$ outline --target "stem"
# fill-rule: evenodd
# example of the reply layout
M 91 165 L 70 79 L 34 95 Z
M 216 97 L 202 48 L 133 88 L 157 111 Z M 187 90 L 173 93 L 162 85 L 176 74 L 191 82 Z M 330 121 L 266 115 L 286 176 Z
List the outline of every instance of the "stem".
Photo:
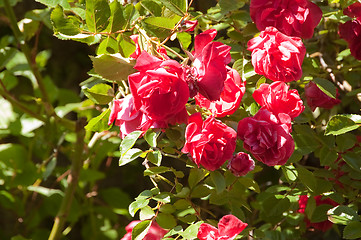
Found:
M 53 227 L 50 234 L 48 240 L 55 240 L 60 239 L 62 231 L 64 230 L 64 226 L 68 216 L 74 195 L 76 189 L 78 185 L 79 176 L 83 165 L 83 153 L 85 132 L 84 128 L 85 124 L 85 119 L 81 118 L 83 119 L 78 120 L 76 124 L 76 128 L 77 140 L 75 147 L 75 151 L 74 156 L 72 160 L 71 171 L 68 177 L 68 186 L 65 192 L 65 195 L 62 201 L 60 208 L 54 221 Z

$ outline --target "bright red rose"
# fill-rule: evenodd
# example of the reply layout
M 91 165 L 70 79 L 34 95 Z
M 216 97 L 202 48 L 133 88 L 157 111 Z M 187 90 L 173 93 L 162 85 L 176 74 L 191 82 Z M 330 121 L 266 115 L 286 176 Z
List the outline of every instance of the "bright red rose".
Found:
M 230 50 L 232 48 L 219 42 L 212 42 L 218 32 L 214 29 L 210 29 L 196 36 L 194 42 L 194 47 L 195 51 L 193 52 L 194 60 L 192 67 L 187 72 L 187 81 L 191 90 L 191 97 L 195 96 L 197 92 L 198 92 L 211 101 L 219 99 L 224 87 L 224 83 L 227 77 L 227 64 L 231 61 Z
M 177 122 L 185 122 L 188 116 L 185 107 L 189 97 L 189 92 L 187 83 L 182 79 L 183 71 L 179 63 L 173 60 L 169 60 L 163 61 L 156 57 L 150 55 L 146 52 L 144 50 L 138 58 L 135 67 L 139 72 L 129 75 L 128 79 L 131 92 L 133 96 L 135 109 L 141 111 L 154 121 L 159 122 L 163 122 L 173 124 Z
M 307 39 L 313 36 L 314 29 L 318 24 L 322 17 L 322 11 L 317 5 L 307 0 L 275 0 L 271 1 L 267 0 L 251 0 L 250 7 L 250 14 L 252 19 L 256 24 L 257 28 L 261 31 L 271 26 L 276 28 L 283 33 L 289 36 L 293 36 Z
M 228 67 L 227 78 L 224 83 L 224 87 L 223 91 L 220 96 L 220 99 L 218 100 L 211 101 L 204 97 L 200 94 L 196 95 L 195 99 L 197 104 L 202 107 L 206 108 L 216 115 L 216 117 L 222 117 L 233 114 L 238 108 L 241 102 L 241 100 L 245 92 L 245 82 L 242 81 L 237 71 Z
M 254 160 L 252 159 L 250 155 L 243 152 L 240 152 L 233 156 L 233 157 L 229 162 L 227 166 L 227 167 L 234 175 L 238 177 L 246 175 L 249 172 L 253 170 L 254 170 L 255 164 Z
M 194 31 L 195 27 L 198 25 L 198 21 L 196 20 L 185 20 L 187 21 L 182 21 L 182 23 L 180 25 L 179 30 L 182 31 L 189 32 Z
M 182 151 L 184 153 L 188 153 L 194 162 L 199 166 L 201 165 L 208 170 L 213 171 L 222 166 L 225 162 L 231 158 L 236 146 L 236 132 L 231 128 L 224 124 L 220 121 L 215 119 L 214 116 L 209 116 L 203 123 L 202 117 L 200 113 L 196 113 L 189 117 L 189 123 L 186 129 L 185 134 L 186 142 Z
M 131 58 L 137 59 L 140 55 L 142 52 L 142 50 L 139 45 L 138 41 L 139 37 L 139 35 L 131 35 L 130 38 L 134 41 L 136 48 L 135 52 L 130 55 Z M 157 51 L 161 56 L 161 58 L 165 59 L 169 59 L 166 49 L 163 47 L 158 47 Z M 143 50 L 147 50 L 148 49 L 143 49 Z
M 302 69 L 301 67 L 306 51 L 301 39 L 297 37 L 290 37 L 280 32 L 275 27 L 268 27 L 263 31 L 261 32 L 259 36 L 248 41 L 248 50 L 252 51 L 252 64 L 257 74 L 260 74 L 274 81 L 279 81 L 288 82 L 301 79 L 302 73 Z
M 122 99 L 117 99 L 113 101 L 111 108 L 111 113 L 109 118 L 108 125 L 110 125 L 114 122 L 115 125 L 120 127 L 121 138 L 123 138 L 130 133 L 136 130 L 146 131 L 152 127 L 156 128 L 165 127 L 155 123 L 144 114 L 140 111 L 138 111 L 134 108 L 134 104 L 132 95 L 128 95 Z
M 257 103 L 264 107 L 268 110 L 276 115 L 280 113 L 284 113 L 289 115 L 293 119 L 301 114 L 304 109 L 303 101 L 301 99 L 297 91 L 298 90 L 289 90 L 289 86 L 283 82 L 275 82 L 271 84 L 265 84 L 267 83 L 262 84 L 259 88 L 254 91 L 253 97 Z
M 243 223 L 241 220 L 236 217 L 232 215 L 226 215 L 221 218 L 218 224 L 218 229 L 211 225 L 206 223 L 202 223 L 198 231 L 197 238 L 201 240 L 231 240 L 235 239 L 236 236 L 246 228 L 248 224 L 247 223 Z
M 312 111 L 313 111 L 318 107 L 329 109 L 333 108 L 333 107 L 341 102 L 339 99 L 330 97 L 325 93 L 313 82 L 309 82 L 305 87 L 305 94 L 307 103 Z M 338 96 L 338 89 L 337 92 L 336 96 Z
M 144 240 L 161 240 L 167 232 L 168 231 L 162 228 L 154 221 L 153 221 L 148 231 L 148 232 L 143 239 Z M 135 226 L 142 221 L 132 221 L 132 222 L 125 227 L 125 228 L 127 232 L 121 239 L 122 240 L 131 240 L 132 238 L 132 231 Z
M 325 221 L 312 223 L 307 217 L 306 214 L 304 219 L 306 223 L 308 228 L 312 227 L 315 229 L 325 232 L 330 229 L 332 228 L 333 223 L 327 220 Z M 314 197 L 314 198 L 316 202 L 316 206 L 323 205 L 323 204 L 330 205 L 330 209 L 339 205 L 339 204 L 331 199 L 327 198 L 323 199 L 321 195 L 319 195 Z M 306 209 L 309 197 L 306 195 L 301 195 L 298 202 L 299 204 L 299 208 L 298 212 L 301 213 L 305 213 L 305 209 Z
M 294 141 L 290 133 L 290 117 L 286 114 L 281 113 L 277 116 L 267 110 L 267 109 L 262 108 L 252 117 L 248 117 L 241 120 L 238 125 L 237 134 L 239 138 L 243 141 L 243 147 L 253 155 L 258 160 L 269 166 L 284 165 L 293 153 L 295 145 L 294 146 Z

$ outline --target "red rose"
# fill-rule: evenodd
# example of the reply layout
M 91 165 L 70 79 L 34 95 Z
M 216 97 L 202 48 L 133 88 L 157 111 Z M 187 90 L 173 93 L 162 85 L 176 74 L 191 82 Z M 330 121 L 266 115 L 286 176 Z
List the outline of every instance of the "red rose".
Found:
M 276 115 L 280 113 L 284 113 L 289 115 L 293 119 L 301 114 L 304 109 L 303 101 L 301 99 L 296 89 L 289 91 L 289 86 L 283 82 L 275 82 L 271 84 L 265 84 L 267 83 L 262 84 L 259 88 L 254 91 L 253 97 L 257 103 L 264 107 L 268 110 Z
M 125 98 L 121 99 L 114 100 L 112 104 L 110 117 L 109 118 L 108 125 L 111 125 L 115 121 L 115 125 L 120 127 L 121 138 L 123 138 L 130 133 L 136 130 L 148 131 L 147 130 L 152 127 L 158 128 L 166 126 L 161 126 L 155 123 L 144 114 L 140 111 L 137 111 L 134 107 L 133 99 L 132 95 L 127 95 Z
M 257 28 L 261 31 L 271 26 L 276 28 L 283 33 L 289 36 L 293 36 L 307 39 L 312 37 L 314 30 L 322 18 L 322 10 L 315 4 L 306 0 L 275 0 L 271 1 L 267 0 L 251 0 L 250 7 L 250 14 L 252 19 L 256 24 Z
M 254 170 L 255 164 L 254 160 L 247 154 L 243 152 L 240 152 L 233 156 L 233 157 L 229 162 L 227 166 L 227 167 L 234 175 L 238 177 L 246 175 L 249 172 L 253 170 Z
M 200 94 L 196 95 L 195 99 L 197 104 L 202 107 L 206 108 L 216 115 L 216 117 L 222 117 L 233 114 L 238 108 L 240 104 L 242 98 L 245 92 L 245 82 L 242 81 L 237 71 L 228 67 L 227 78 L 224 83 L 224 87 L 223 91 L 220 96 L 220 99 L 218 100 L 211 101 L 204 97 Z
M 352 18 L 356 18 L 356 19 L 345 22 L 347 23 L 341 24 L 339 26 L 339 32 L 340 37 L 347 41 L 350 49 L 351 53 L 356 59 L 361 60 L 361 3 L 357 2 L 348 7 L 344 10 L 344 14 Z
M 236 217 L 232 215 L 227 215 L 222 217 L 218 224 L 218 229 L 211 225 L 206 223 L 202 223 L 198 231 L 197 238 L 201 240 L 231 240 L 235 239 L 236 236 L 246 228 L 248 224 L 247 223 L 243 223 L 241 220 Z
M 341 102 L 339 99 L 330 97 L 325 93 L 313 82 L 309 82 L 305 87 L 305 94 L 307 103 L 312 111 L 313 111 L 318 107 L 324 108 L 326 109 L 330 109 Z M 338 91 L 336 88 L 337 93 L 336 96 L 339 96 Z
M 325 221 L 312 223 L 307 217 L 306 214 L 304 219 L 306 223 L 308 228 L 311 227 L 324 232 L 332 228 L 333 223 L 327 220 Z M 328 198 L 324 199 L 321 198 L 323 197 L 319 195 L 314 197 L 314 198 L 316 202 L 316 206 L 323 205 L 323 204 L 330 205 L 330 209 L 339 205 L 338 203 Z M 303 213 L 305 213 L 305 209 L 306 209 L 309 197 L 306 195 L 301 195 L 298 202 L 299 204 L 299 208 L 298 212 Z
M 198 25 L 198 21 L 197 20 L 191 21 L 193 20 L 185 20 L 187 21 L 182 21 L 179 28 L 179 31 L 183 31 L 188 32 L 194 31 L 195 27 Z
M 306 51 L 301 39 L 297 37 L 290 37 L 280 32 L 275 27 L 268 27 L 263 31 L 261 32 L 259 36 L 252 39 L 248 43 L 248 50 L 252 51 L 252 64 L 257 74 L 260 74 L 274 81 L 279 81 L 288 82 L 301 79 L 302 73 L 302 69 L 301 67 Z
M 231 158 L 236 146 L 236 132 L 231 128 L 224 124 L 220 121 L 211 116 L 203 122 L 202 118 L 200 113 L 196 113 L 189 117 L 189 123 L 186 129 L 185 134 L 186 142 L 182 151 L 184 153 L 189 153 L 194 162 L 199 166 L 200 165 L 209 170 L 214 171 L 223 165 L 227 160 Z
M 268 166 L 284 165 L 293 153 L 295 145 L 292 137 L 290 133 L 290 118 L 288 115 L 281 113 L 278 117 L 267 110 L 268 109 L 261 108 L 255 116 L 242 119 L 238 125 L 237 133 L 239 138 L 244 142 L 243 146 L 247 151 L 251 152 L 254 157 Z
M 148 231 L 148 232 L 143 239 L 144 240 L 161 240 L 167 232 L 168 231 L 162 228 L 154 221 L 153 221 Z M 123 237 L 121 240 L 131 240 L 132 238 L 132 231 L 135 226 L 142 221 L 132 221 L 132 222 L 125 227 L 125 228 L 127 232 Z
M 185 107 L 189 97 L 188 84 L 180 77 L 184 74 L 179 63 L 173 60 L 169 60 L 163 61 L 156 57 L 150 55 L 146 52 L 144 50 L 138 58 L 135 67 L 139 72 L 132 74 L 128 77 L 131 92 L 133 96 L 135 109 L 141 111 L 154 121 L 159 122 L 171 123 L 172 124 L 176 122 L 185 122 L 187 118 L 187 113 Z
M 210 29 L 196 36 L 194 42 L 194 60 L 192 68 L 188 72 L 187 81 L 190 86 L 191 92 L 191 97 L 195 96 L 197 92 L 198 92 L 211 101 L 219 99 L 224 87 L 224 82 L 227 77 L 227 64 L 231 61 L 230 50 L 232 48 L 219 42 L 212 42 L 218 32 L 214 29 Z

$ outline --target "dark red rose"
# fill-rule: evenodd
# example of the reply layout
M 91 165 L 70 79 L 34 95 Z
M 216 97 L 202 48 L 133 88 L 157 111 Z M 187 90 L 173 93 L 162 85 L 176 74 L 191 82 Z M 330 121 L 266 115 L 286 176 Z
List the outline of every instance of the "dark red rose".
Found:
M 306 214 L 304 219 L 306 223 L 308 228 L 312 227 L 315 229 L 325 232 L 333 227 L 333 223 L 327 220 L 325 221 L 312 223 L 307 217 Z M 316 202 L 316 206 L 323 205 L 323 204 L 330 205 L 330 209 L 339 205 L 339 204 L 331 199 L 327 198 L 323 199 L 321 195 L 319 195 L 314 197 L 314 198 Z M 298 204 L 299 202 L 299 208 L 298 212 L 301 213 L 305 213 L 305 209 L 306 209 L 309 197 L 306 195 L 301 195 L 300 194 Z
M 144 240 L 161 240 L 168 231 L 162 228 L 154 221 L 153 221 L 148 231 L 148 232 L 143 239 Z M 133 221 L 127 225 L 125 229 L 126 229 L 127 233 L 120 239 L 123 240 L 131 240 L 132 238 L 132 231 L 135 226 L 142 221 Z
M 141 111 L 154 121 L 158 122 L 163 122 L 173 124 L 177 122 L 185 122 L 187 118 L 187 115 L 185 107 L 189 97 L 189 92 L 187 83 L 182 79 L 183 71 L 179 63 L 173 60 L 167 60 L 163 61 L 156 57 L 150 55 L 146 52 L 144 50 L 138 58 L 135 67 L 139 72 L 132 74 L 128 77 L 131 92 L 133 96 L 135 109 Z
M 224 83 L 227 78 L 227 64 L 231 61 L 230 50 L 232 48 L 219 42 L 212 42 L 218 32 L 214 29 L 210 29 L 196 36 L 194 42 L 194 60 L 192 66 L 188 71 L 187 81 L 190 86 L 191 92 L 191 97 L 195 96 L 197 92 L 198 92 L 211 101 L 219 99 L 224 87 Z
M 238 124 L 237 135 L 243 142 L 244 148 L 248 151 L 258 160 L 269 166 L 284 165 L 293 153 L 295 145 L 294 146 L 294 141 L 290 133 L 290 117 L 286 114 L 281 113 L 277 116 L 268 111 L 267 109 L 261 108 L 255 116 L 242 119 Z
M 186 129 L 185 134 L 186 142 L 182 151 L 184 153 L 188 153 L 194 162 L 199 166 L 201 165 L 208 170 L 213 171 L 222 166 L 225 162 L 231 158 L 236 146 L 236 132 L 231 128 L 224 124 L 220 121 L 215 119 L 214 116 L 209 116 L 203 123 L 202 117 L 200 113 L 196 113 L 189 117 L 189 123 Z
M 195 99 L 198 105 L 207 109 L 214 113 L 216 117 L 222 117 L 233 114 L 238 108 L 241 102 L 243 96 L 245 92 L 245 82 L 242 81 L 237 71 L 233 69 L 229 68 L 227 74 L 227 78 L 224 84 L 224 88 L 220 96 L 220 99 L 218 100 L 211 101 L 204 97 L 200 94 L 196 95 Z
M 309 82 L 305 87 L 305 94 L 307 103 L 311 110 L 313 111 L 318 107 L 329 109 L 333 108 L 333 107 L 341 102 L 339 99 L 330 97 L 325 93 L 313 82 Z M 337 90 L 337 96 L 339 95 Z
M 348 16 L 352 18 L 356 18 L 361 17 L 361 3 L 359 2 L 354 2 L 356 3 L 352 4 L 346 8 L 344 9 L 343 13 Z
M 254 170 L 255 164 L 254 160 L 251 158 L 249 154 L 242 152 L 238 152 L 240 153 L 235 154 L 228 164 L 227 167 L 234 175 L 238 177 L 246 175 L 249 172 L 253 170 Z
M 297 90 L 289 90 L 289 86 L 283 82 L 275 82 L 271 84 L 262 83 L 259 88 L 254 91 L 253 96 L 256 102 L 270 111 L 276 115 L 280 113 L 284 113 L 289 115 L 293 119 L 301 114 L 304 109 L 303 102 L 300 97 Z
M 218 229 L 211 225 L 206 223 L 202 223 L 198 231 L 197 238 L 201 240 L 232 240 L 236 238 L 236 236 L 246 228 L 248 224 L 247 223 L 243 223 L 241 220 L 236 217 L 232 215 L 227 215 L 222 217 L 218 224 Z
M 250 7 L 250 14 L 252 19 L 256 24 L 257 28 L 262 31 L 268 27 L 273 26 L 283 33 L 289 36 L 293 36 L 307 39 L 313 36 L 314 29 L 318 24 L 322 17 L 322 11 L 317 5 L 307 0 L 275 0 L 271 1 L 267 0 L 251 0 Z
M 248 41 L 248 50 L 252 51 L 252 64 L 257 74 L 260 74 L 274 81 L 279 81 L 288 82 L 298 80 L 302 77 L 302 69 L 301 67 L 306 51 L 301 39 L 297 37 L 290 37 L 280 32 L 275 27 L 268 27 L 263 31 L 261 32 L 259 36 Z

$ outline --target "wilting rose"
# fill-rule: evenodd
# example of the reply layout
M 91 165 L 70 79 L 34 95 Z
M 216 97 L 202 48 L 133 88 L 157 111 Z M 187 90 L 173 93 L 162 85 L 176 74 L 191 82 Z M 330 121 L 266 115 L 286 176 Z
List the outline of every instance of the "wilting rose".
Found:
M 216 117 L 222 117 L 233 114 L 238 108 L 241 102 L 243 96 L 245 92 L 245 82 L 242 81 L 237 71 L 228 67 L 227 78 L 224 84 L 224 88 L 220 96 L 220 99 L 218 100 L 211 101 L 204 97 L 200 94 L 196 95 L 195 99 L 197 104 L 202 107 L 206 108 L 216 115 Z
M 182 151 L 184 153 L 188 153 L 194 162 L 199 166 L 201 165 L 212 172 L 222 166 L 225 162 L 231 158 L 236 146 L 236 132 L 231 128 L 224 124 L 220 121 L 215 119 L 214 116 L 210 116 L 203 122 L 202 118 L 200 113 L 196 113 L 189 117 L 189 123 L 186 129 L 185 134 L 186 142 Z
M 138 38 L 139 40 L 139 35 L 131 35 L 130 38 L 134 41 L 136 48 L 136 50 L 129 56 L 132 58 L 137 59 L 140 55 L 142 51 L 139 45 Z M 165 48 L 163 47 L 158 47 L 157 50 L 158 53 L 160 54 L 161 58 L 165 59 L 169 59 L 168 55 L 167 57 L 167 52 Z M 143 50 L 147 50 L 148 49 L 143 49 Z
M 293 119 L 301 114 L 304 109 L 303 102 L 300 97 L 297 90 L 293 89 L 294 90 L 289 90 L 289 86 L 283 82 L 275 82 L 271 84 L 262 83 L 259 88 L 254 91 L 253 96 L 256 102 L 270 111 L 276 115 L 280 113 L 284 113 L 289 115 Z
M 138 111 L 134 108 L 134 104 L 132 95 L 128 95 L 121 99 L 117 99 L 112 102 L 111 113 L 109 118 L 108 125 L 110 125 L 114 122 L 115 125 L 120 127 L 120 133 L 122 138 L 123 138 L 130 133 L 136 130 L 147 131 L 149 128 L 153 127 L 157 128 L 166 126 L 161 126 L 152 121 L 152 120 L 140 111 Z
M 304 219 L 306 223 L 308 228 L 311 227 L 318 230 L 325 232 L 333 227 L 333 223 L 328 220 L 327 220 L 320 222 L 312 222 L 308 219 L 306 215 Z M 314 197 L 314 198 L 316 202 L 316 206 L 323 205 L 323 204 L 330 205 L 330 209 L 339 205 L 339 204 L 331 199 L 327 198 L 323 199 L 321 195 L 319 195 Z M 299 208 L 298 212 L 301 213 L 305 213 L 305 210 L 307 206 L 309 197 L 306 195 L 301 195 L 298 202 L 299 204 Z
M 206 223 L 202 223 L 198 231 L 197 238 L 201 240 L 232 240 L 236 238 L 236 236 L 246 228 L 248 224 L 247 223 L 243 223 L 241 220 L 236 217 L 232 215 L 226 215 L 221 218 L 218 224 L 218 229 L 211 225 Z
M 143 239 L 144 240 L 161 240 L 167 232 L 168 231 L 162 228 L 154 221 L 153 221 L 148 231 L 148 232 Z M 122 240 L 131 240 L 132 238 L 132 231 L 135 226 L 142 221 L 132 221 L 132 222 L 125 227 L 125 228 L 127 232 L 121 239 Z
M 282 113 L 277 116 L 268 111 L 267 109 L 261 108 L 255 116 L 242 119 L 238 124 L 237 135 L 244 142 L 243 147 L 253 155 L 258 160 L 269 166 L 284 165 L 293 153 L 295 145 L 294 146 L 294 141 L 290 133 L 290 117 L 287 115 Z
M 173 60 L 169 60 L 163 61 L 156 57 L 150 55 L 146 52 L 144 50 L 138 58 L 135 67 L 139 72 L 132 74 L 128 77 L 131 92 L 133 96 L 135 109 L 141 111 L 154 121 L 169 123 L 173 124 L 177 122 L 186 122 L 187 114 L 185 107 L 189 97 L 189 92 L 187 83 L 182 79 L 183 71 L 179 63 Z
M 307 103 L 311 110 L 313 111 L 318 107 L 329 109 L 333 108 L 333 107 L 341 102 L 339 99 L 330 97 L 325 93 L 313 82 L 309 82 L 305 87 L 305 94 Z M 336 88 L 336 96 L 339 96 L 338 91 Z
M 256 24 L 257 28 L 261 31 L 268 27 L 273 26 L 283 33 L 289 36 L 293 36 L 307 39 L 313 36 L 314 29 L 318 24 L 322 17 L 322 11 L 317 5 L 307 0 L 275 0 L 271 1 L 263 0 L 251 0 L 250 7 L 250 14 L 252 19 Z
M 361 3 L 357 2 L 356 2 L 345 9 L 343 13 L 348 16 L 352 18 L 356 18 L 356 19 L 345 22 L 347 23 L 341 24 L 339 26 L 339 33 L 340 37 L 347 41 L 350 49 L 351 53 L 356 59 L 361 60 Z
M 301 79 L 302 73 L 302 69 L 301 67 L 306 51 L 301 39 L 297 37 L 290 37 L 280 32 L 275 27 L 268 27 L 263 31 L 261 32 L 259 36 L 248 41 L 248 50 L 252 51 L 252 64 L 257 74 L 260 74 L 274 81 L 279 81 L 288 82 Z
M 227 77 L 227 64 L 231 61 L 230 50 L 232 48 L 219 42 L 212 42 L 218 32 L 214 29 L 210 29 L 196 36 L 194 42 L 194 47 L 195 51 L 193 52 L 194 60 L 192 67 L 187 71 L 187 81 L 191 91 L 191 97 L 195 96 L 197 92 L 198 92 L 211 101 L 219 99 L 224 87 L 224 83 Z
M 251 158 L 249 154 L 242 152 L 238 152 L 240 153 L 235 154 L 229 162 L 227 166 L 227 167 L 234 175 L 238 177 L 246 175 L 249 172 L 253 170 L 254 170 L 255 164 L 254 160 Z

